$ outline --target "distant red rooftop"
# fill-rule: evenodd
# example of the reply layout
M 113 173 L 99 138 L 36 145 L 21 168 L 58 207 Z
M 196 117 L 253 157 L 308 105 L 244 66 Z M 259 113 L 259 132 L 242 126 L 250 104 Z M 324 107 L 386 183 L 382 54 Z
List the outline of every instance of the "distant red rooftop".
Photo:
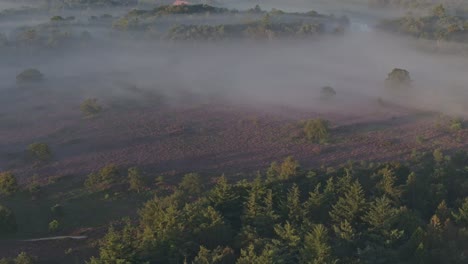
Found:
M 187 1 L 181 0 L 177 0 L 172 4 L 176 6 L 183 5 L 189 5 L 191 4 Z

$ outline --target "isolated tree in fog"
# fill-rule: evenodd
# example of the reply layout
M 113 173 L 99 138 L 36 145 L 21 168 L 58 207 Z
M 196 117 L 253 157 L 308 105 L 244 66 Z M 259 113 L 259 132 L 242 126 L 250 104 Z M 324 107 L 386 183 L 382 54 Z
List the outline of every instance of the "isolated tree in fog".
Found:
M 19 74 L 17 75 L 16 79 L 18 83 L 31 83 L 38 82 L 42 81 L 44 77 L 42 73 L 39 70 L 30 68 L 32 69 L 27 69 L 23 71 Z
M 16 219 L 12 211 L 8 208 L 2 205 L 0 205 L 0 237 L 3 235 L 10 234 L 16 232 L 17 228 Z
M 87 117 L 91 117 L 96 115 L 102 111 L 102 107 L 98 104 L 98 100 L 94 98 L 90 98 L 85 100 L 84 100 L 80 106 L 80 109 L 84 116 Z
M 336 94 L 336 92 L 333 88 L 329 86 L 324 86 L 326 87 L 322 87 L 321 90 L 320 95 L 321 99 L 329 99 L 333 98 Z
M 2 172 L 4 173 L 0 173 L 0 195 L 10 195 L 18 191 L 18 186 L 17 181 L 15 177 L 12 173 L 8 172 Z
M 408 71 L 404 69 L 395 68 L 389 73 L 387 78 L 385 82 L 385 86 L 388 88 L 407 88 L 411 87 L 412 79 L 411 81 L 410 75 Z

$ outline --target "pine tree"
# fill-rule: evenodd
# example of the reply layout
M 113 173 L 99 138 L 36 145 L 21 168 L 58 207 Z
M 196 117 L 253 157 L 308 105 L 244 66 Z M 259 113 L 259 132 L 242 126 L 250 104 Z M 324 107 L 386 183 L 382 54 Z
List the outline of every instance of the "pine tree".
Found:
M 363 221 L 367 223 L 371 230 L 379 230 L 384 231 L 389 229 L 394 221 L 397 214 L 397 210 L 391 206 L 391 201 L 385 196 L 377 199 L 371 203 L 368 212 L 362 217 Z
M 310 264 L 325 264 L 337 262 L 331 258 L 332 251 L 328 241 L 328 232 L 325 226 L 321 224 L 318 224 L 313 227 L 312 231 L 307 233 L 304 238 L 304 243 L 303 247 L 301 251 L 301 263 Z
M 298 225 L 302 222 L 303 214 L 302 205 L 300 201 L 300 191 L 297 185 L 293 183 L 293 185 L 289 190 L 286 198 L 286 202 L 282 205 L 283 209 L 286 214 L 286 219 L 292 223 L 296 225 Z
M 297 230 L 288 221 L 283 225 L 277 225 L 273 228 L 278 238 L 272 241 L 275 254 L 275 263 L 298 263 L 300 256 L 299 252 L 300 252 L 301 237 L 299 235 Z
M 137 257 L 137 240 L 135 240 L 135 229 L 128 222 L 122 231 L 117 231 L 112 225 L 109 229 L 108 232 L 105 236 L 100 243 L 99 258 L 92 258 L 88 264 L 100 264 L 115 263 L 130 264 L 138 262 Z
M 458 224 L 465 227 L 465 228 L 468 227 L 468 198 L 465 198 L 465 199 L 461 207 L 459 208 L 458 208 L 457 212 L 452 213 L 453 216 L 457 224 Z
M 330 216 L 335 223 L 340 223 L 346 220 L 349 223 L 356 223 L 357 218 L 358 219 L 365 208 L 366 202 L 362 188 L 358 181 L 356 181 L 350 185 L 348 189 L 343 196 L 339 198 L 338 202 L 333 206 L 330 212 Z
M 252 244 L 247 247 L 248 248 L 242 249 L 241 250 L 241 254 L 236 263 L 237 264 L 254 264 L 252 263 L 261 264 L 269 264 L 274 263 L 274 251 L 268 246 L 258 253 L 256 251 L 255 246 Z

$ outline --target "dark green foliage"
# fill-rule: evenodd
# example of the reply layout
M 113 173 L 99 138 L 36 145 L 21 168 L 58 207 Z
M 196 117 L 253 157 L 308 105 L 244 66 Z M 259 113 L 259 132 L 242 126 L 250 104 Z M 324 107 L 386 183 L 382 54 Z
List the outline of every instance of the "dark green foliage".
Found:
M 85 181 L 85 187 L 89 189 L 94 191 L 103 190 L 109 188 L 111 184 L 115 182 L 119 177 L 119 171 L 117 166 L 113 164 L 109 164 L 101 169 L 98 173 L 90 173 Z
M 48 225 L 49 232 L 53 233 L 57 232 L 60 228 L 60 224 L 59 221 L 55 219 L 56 220 L 52 220 Z
M 16 79 L 18 83 L 34 83 L 42 81 L 44 77 L 42 73 L 39 70 L 30 68 L 32 69 L 26 69 L 16 76 Z
M 52 157 L 52 152 L 49 147 L 46 143 L 33 143 L 28 146 L 28 152 L 31 158 L 38 161 L 43 162 L 49 161 Z
M 406 16 L 400 19 L 388 20 L 382 22 L 380 27 L 388 31 L 410 35 L 419 38 L 435 40 L 441 40 L 457 42 L 464 42 L 468 39 L 467 28 L 467 20 L 466 16 L 451 16 L 441 4 L 433 8 L 429 15 L 417 17 L 410 13 Z
M 18 190 L 18 186 L 17 181 L 14 175 L 10 172 L 2 172 L 4 173 L 0 173 L 0 195 L 7 195 L 5 196 L 11 195 L 17 192 Z
M 87 117 L 92 117 L 98 114 L 102 111 L 102 107 L 98 104 L 98 100 L 94 98 L 92 98 L 84 100 L 80 106 L 80 109 L 84 116 Z
M 14 213 L 8 208 L 2 205 L 0 205 L 0 237 L 5 235 L 14 233 L 17 231 L 17 227 L 16 220 Z
M 132 191 L 139 193 L 145 188 L 145 182 L 143 178 L 142 173 L 138 168 L 134 167 L 128 169 L 128 176 L 127 176 L 129 184 L 129 190 Z
M 0 259 L 0 264 L 32 264 L 37 263 L 36 258 L 29 255 L 25 252 L 22 252 L 18 254 L 16 258 L 9 259 L 5 258 Z
M 132 231 L 129 239 L 123 239 L 120 231 L 111 230 L 102 243 L 99 258 L 92 259 L 90 263 L 232 263 L 327 263 L 447 263 L 464 263 L 466 259 L 463 254 L 468 240 L 468 201 L 466 191 L 468 172 L 465 168 L 468 156 L 465 152 L 459 152 L 439 163 L 426 156 L 405 166 L 398 163 L 388 163 L 369 166 L 365 164 L 351 163 L 329 170 L 323 169 L 311 171 L 298 170 L 299 164 L 290 157 L 284 172 L 293 172 L 294 176 L 280 177 L 283 165 L 273 164 L 268 170 L 268 178 L 261 174 L 251 182 L 243 180 L 231 185 L 223 175 L 208 192 L 202 184 L 199 175 L 189 174 L 170 195 L 155 198 L 147 202 L 139 212 L 138 223 L 127 225 Z
M 289 156 L 285 158 L 285 160 L 280 164 L 275 163 L 277 162 L 273 162 L 270 166 L 267 172 L 267 179 L 270 180 L 285 180 L 296 177 L 299 173 L 300 167 L 298 161 L 293 158 L 292 156 Z
M 108 232 L 105 236 L 100 243 L 99 258 L 92 258 L 87 264 L 96 264 L 119 263 L 125 264 L 138 263 L 137 253 L 137 246 L 138 242 L 136 239 L 135 241 L 136 231 L 134 227 L 132 227 L 128 221 L 122 230 L 116 230 L 112 225 L 109 229 Z
M 326 86 L 321 88 L 320 95 L 321 99 L 326 100 L 328 100 L 332 98 L 336 95 L 336 91 L 330 86 Z
M 329 122 L 325 120 L 321 119 L 311 119 L 313 120 L 308 120 L 304 122 L 303 123 L 303 131 L 305 135 L 305 138 L 309 141 L 317 143 L 326 143 L 329 139 L 330 135 Z
M 385 86 L 388 88 L 395 89 L 405 89 L 411 87 L 411 83 L 412 81 L 411 79 L 408 71 L 404 69 L 395 68 L 389 73 L 387 78 L 385 82 Z
M 200 245 L 200 249 L 197 256 L 193 259 L 193 264 L 234 264 L 235 262 L 235 257 L 234 252 L 231 248 L 227 247 L 226 248 L 218 247 L 212 250 L 210 250 Z

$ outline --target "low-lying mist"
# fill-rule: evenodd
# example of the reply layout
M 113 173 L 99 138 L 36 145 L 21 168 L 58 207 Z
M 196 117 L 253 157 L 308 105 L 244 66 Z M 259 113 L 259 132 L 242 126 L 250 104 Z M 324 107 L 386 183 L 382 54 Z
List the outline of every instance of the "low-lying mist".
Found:
M 354 109 L 360 109 L 367 105 L 375 106 L 379 97 L 411 108 L 446 112 L 450 114 L 465 115 L 468 95 L 466 89 L 468 64 L 465 59 L 453 55 L 429 54 L 414 49 L 412 40 L 378 32 L 373 26 L 376 19 L 354 15 L 350 17 L 351 27 L 343 35 L 322 36 L 304 39 L 257 41 L 235 40 L 212 42 L 177 42 L 154 40 L 123 40 L 119 38 L 109 38 L 104 42 L 68 49 L 59 53 L 38 51 L 8 54 L 0 62 L 0 70 L 2 97 L 6 103 L 15 101 L 6 99 L 18 93 L 23 96 L 30 91 L 16 87 L 15 76 L 26 68 L 38 68 L 46 77 L 39 92 L 55 91 L 76 99 L 76 104 L 86 98 L 95 97 L 101 100 L 135 98 L 135 90 L 161 94 L 170 101 L 183 93 L 188 93 L 199 100 L 229 101 L 234 104 L 271 104 L 292 107 L 348 113 Z M 400 91 L 396 94 L 385 89 L 384 83 L 388 73 L 395 68 L 408 69 L 413 80 L 413 87 L 407 91 Z M 337 92 L 336 100 L 331 103 L 322 104 L 317 100 L 322 86 L 332 86 Z M 297 5 L 297 10 L 304 11 L 308 3 Z M 330 11 L 338 5 L 329 5 Z M 87 28 L 93 34 L 93 28 Z M 318 6 L 324 6 L 322 1 Z

